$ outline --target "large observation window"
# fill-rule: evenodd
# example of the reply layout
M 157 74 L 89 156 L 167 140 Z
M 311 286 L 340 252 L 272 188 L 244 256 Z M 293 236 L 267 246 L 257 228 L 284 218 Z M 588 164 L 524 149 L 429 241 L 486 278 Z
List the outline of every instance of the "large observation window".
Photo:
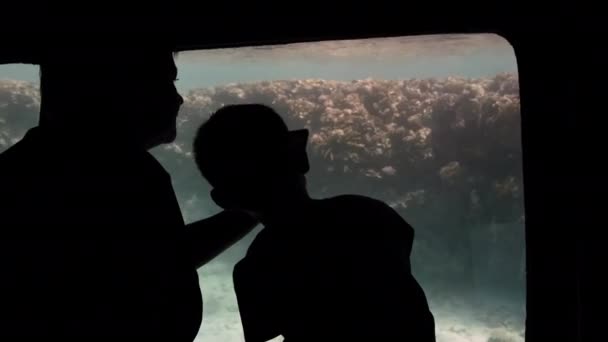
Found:
M 196 170 L 191 153 L 191 144 L 195 131 L 211 112 L 226 104 L 243 103 L 264 103 L 276 109 L 292 129 L 307 128 L 311 131 L 309 146 L 311 169 L 308 179 L 310 192 L 315 198 L 347 193 L 363 194 L 386 201 L 414 227 L 416 236 L 412 258 L 413 272 L 425 290 L 435 317 L 438 342 L 523 341 L 525 312 L 525 256 L 519 87 L 515 54 L 509 43 L 497 35 L 435 35 L 412 37 L 325 42 L 182 52 L 176 58 L 179 71 L 178 87 L 185 100 L 180 113 L 178 138 L 174 143 L 157 148 L 153 152 L 171 174 L 186 222 L 206 217 L 218 211 L 209 196 L 209 187 Z M 244 254 L 256 231 L 199 271 L 204 300 L 204 319 L 197 341 L 242 341 L 242 330 L 231 278 L 233 266 Z M 39 109 L 37 67 L 0 66 L 0 152 L 20 139 L 28 128 L 36 124 Z

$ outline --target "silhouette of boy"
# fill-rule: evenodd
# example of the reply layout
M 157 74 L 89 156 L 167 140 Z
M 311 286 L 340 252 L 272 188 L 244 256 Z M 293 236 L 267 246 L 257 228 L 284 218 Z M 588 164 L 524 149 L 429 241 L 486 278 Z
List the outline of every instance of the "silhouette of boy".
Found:
M 249 248 L 246 257 L 236 265 L 233 276 L 246 342 L 266 341 L 281 335 L 288 341 L 435 341 L 434 320 L 423 291 L 411 274 L 409 258 L 413 241 L 413 229 L 391 208 L 378 200 L 356 195 L 345 195 L 321 200 L 311 199 L 307 193 L 305 175 L 309 168 L 306 151 L 308 131 L 304 130 L 289 131 L 280 116 L 272 109 L 260 104 L 224 106 L 200 127 L 194 144 L 196 161 L 202 174 L 213 187 L 212 198 L 221 207 L 246 211 L 258 217 L 264 226 Z

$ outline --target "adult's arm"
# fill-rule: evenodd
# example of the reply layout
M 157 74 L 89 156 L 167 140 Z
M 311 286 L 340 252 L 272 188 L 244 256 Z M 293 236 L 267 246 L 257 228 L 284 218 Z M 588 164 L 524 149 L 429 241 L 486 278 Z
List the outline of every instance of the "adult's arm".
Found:
M 253 230 L 258 223 L 257 219 L 245 212 L 225 210 L 211 217 L 191 223 L 186 226 L 186 232 L 187 243 L 191 251 L 191 255 L 198 269 L 213 259 Z

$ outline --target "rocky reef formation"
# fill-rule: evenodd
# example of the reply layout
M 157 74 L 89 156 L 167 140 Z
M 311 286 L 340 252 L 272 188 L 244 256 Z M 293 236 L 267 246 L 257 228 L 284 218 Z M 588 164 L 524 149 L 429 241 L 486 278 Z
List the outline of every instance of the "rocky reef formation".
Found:
M 22 138 L 26 131 L 37 124 L 38 120 L 38 115 L 40 107 L 39 92 L 38 86 L 29 82 L 6 80 L 0 80 L 0 153 L 4 150 Z
M 289 126 L 294 129 L 305 127 L 310 130 L 309 153 L 311 164 L 309 182 L 312 195 L 325 196 L 353 192 L 369 195 L 386 201 L 413 224 L 417 232 L 415 267 L 425 277 L 432 278 L 469 280 L 462 287 L 470 287 L 472 279 L 481 282 L 488 281 L 507 288 L 522 288 L 523 255 L 523 196 L 520 131 L 520 109 L 518 81 L 513 74 L 499 74 L 492 78 L 480 79 L 452 78 L 392 81 L 362 80 L 347 82 L 317 80 L 275 81 L 231 85 L 193 90 L 185 95 L 185 102 L 180 119 L 180 137 L 175 143 L 156 153 L 175 174 L 176 187 L 185 200 L 202 196 L 193 192 L 192 179 L 198 176 L 195 169 L 179 166 L 190 164 L 191 142 L 196 129 L 211 112 L 226 104 L 243 103 L 262 103 L 270 105 L 283 115 Z M 486 280 L 472 273 L 485 274 L 492 273 Z
M 282 114 L 292 129 L 305 127 L 310 130 L 309 153 L 311 164 L 309 179 L 311 193 L 318 197 L 353 192 L 372 196 L 384 200 L 401 213 L 415 227 L 417 236 L 413 266 L 422 278 L 441 279 L 453 286 L 471 287 L 473 282 L 480 286 L 485 282 L 507 289 L 523 289 L 523 198 L 518 79 L 513 74 L 499 74 L 491 78 L 477 79 L 451 78 L 390 81 L 360 80 L 349 82 L 317 80 L 270 81 L 245 84 L 232 84 L 211 88 L 195 89 L 188 92 L 179 119 L 179 136 L 176 142 L 158 149 L 154 153 L 172 173 L 178 195 L 185 211 L 204 211 L 208 188 L 195 169 L 191 156 L 191 143 L 196 129 L 211 112 L 226 104 L 243 103 L 262 103 L 270 105 Z M 0 81 L 0 149 L 4 149 L 21 137 L 27 128 L 36 124 L 39 105 L 37 86 L 24 82 Z
M 208 196 L 209 189 L 192 162 L 191 143 L 197 128 L 211 112 L 226 104 L 243 103 L 265 103 L 276 109 L 293 129 L 306 127 L 310 130 L 309 151 L 311 170 L 309 177 L 310 192 L 316 197 L 330 196 L 342 193 L 357 193 L 372 196 L 387 202 L 416 228 L 416 241 L 412 260 L 415 273 L 427 291 L 434 307 L 451 314 L 439 317 L 440 340 L 454 340 L 463 333 L 446 329 L 452 316 L 479 310 L 481 324 L 499 332 L 487 333 L 488 341 L 521 340 L 524 287 L 524 223 L 519 91 L 517 76 L 510 74 L 500 74 L 490 78 L 478 79 L 451 78 L 392 81 L 364 80 L 345 82 L 321 80 L 274 81 L 228 85 L 192 90 L 184 94 L 185 102 L 179 117 L 179 137 L 174 143 L 158 148 L 154 152 L 172 175 L 176 191 L 187 220 L 204 217 L 212 211 Z M 0 81 L 0 152 L 19 140 L 29 127 L 36 125 L 39 111 L 39 95 L 37 85 L 16 81 Z M 479 305 L 471 298 L 466 305 L 476 307 L 458 311 L 454 299 L 466 292 L 477 293 Z M 499 296 L 509 304 L 498 307 L 489 303 Z M 495 312 L 497 324 L 491 323 L 489 311 Z M 242 251 L 246 243 L 235 247 Z M 230 272 L 226 267 L 227 283 Z

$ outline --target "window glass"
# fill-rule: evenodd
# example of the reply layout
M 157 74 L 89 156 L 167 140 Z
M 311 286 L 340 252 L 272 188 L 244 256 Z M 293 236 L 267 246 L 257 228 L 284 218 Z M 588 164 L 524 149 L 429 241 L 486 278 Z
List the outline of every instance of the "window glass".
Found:
M 438 341 L 523 341 L 525 310 L 525 257 L 519 88 L 515 55 L 509 43 L 497 35 L 436 35 L 428 36 L 324 42 L 183 52 L 176 59 L 179 71 L 178 87 L 185 100 L 180 113 L 178 138 L 175 142 L 155 149 L 153 153 L 171 174 L 184 217 L 188 223 L 220 211 L 209 198 L 209 185 L 202 179 L 193 162 L 191 144 L 196 130 L 211 112 L 226 104 L 259 103 L 270 105 L 282 115 L 291 129 L 307 128 L 311 131 L 308 148 L 311 167 L 308 179 L 310 193 L 316 198 L 348 193 L 367 195 L 387 202 L 413 226 L 416 232 L 412 261 L 414 274 L 426 291 L 436 322 Z M 231 276 L 234 267 L 259 229 L 199 271 L 204 300 L 204 319 L 197 341 L 242 341 L 242 332 Z M 36 125 L 39 107 L 37 68 L 11 65 L 0 67 L 0 151 L 19 140 L 28 128 Z
M 38 66 L 16 64 L 0 65 L 0 153 L 18 141 L 24 136 L 28 129 L 37 125 L 40 106 Z

